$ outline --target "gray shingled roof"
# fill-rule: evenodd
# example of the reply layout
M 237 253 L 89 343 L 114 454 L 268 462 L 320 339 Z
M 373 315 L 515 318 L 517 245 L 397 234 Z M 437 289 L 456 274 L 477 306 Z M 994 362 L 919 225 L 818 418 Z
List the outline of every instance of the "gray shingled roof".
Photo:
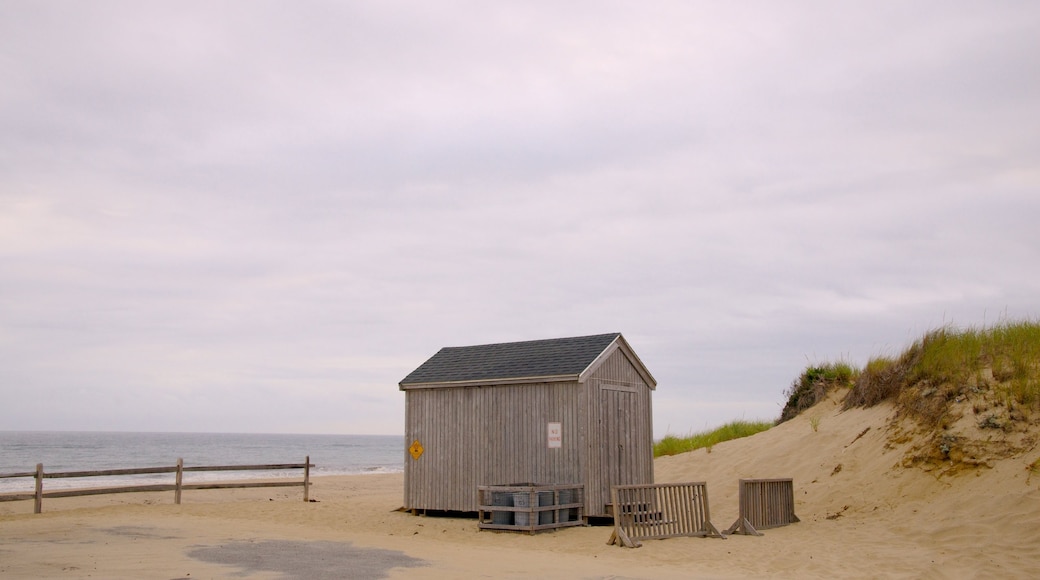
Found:
M 445 347 L 403 379 L 399 385 L 441 383 L 465 381 L 483 381 L 568 375 L 580 375 L 621 333 L 611 333 L 598 335 L 460 347 Z

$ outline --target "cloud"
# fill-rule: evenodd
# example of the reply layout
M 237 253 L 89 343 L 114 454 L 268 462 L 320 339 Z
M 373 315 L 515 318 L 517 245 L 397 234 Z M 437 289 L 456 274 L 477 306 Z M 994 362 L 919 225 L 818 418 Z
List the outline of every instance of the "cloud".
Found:
M 436 6 L 419 3 L 98 3 L 4 5 L 0 10 L 0 294 L 0 384 L 8 400 L 0 424 L 19 429 L 401 432 L 404 405 L 395 383 L 442 346 L 622 331 L 659 380 L 656 428 L 682 432 L 742 415 L 767 418 L 807 362 L 845 357 L 855 361 L 900 347 L 931 326 L 1035 316 L 1037 233 L 1040 70 L 1031 50 L 1038 10 L 1020 3 L 811 4 L 613 3 Z

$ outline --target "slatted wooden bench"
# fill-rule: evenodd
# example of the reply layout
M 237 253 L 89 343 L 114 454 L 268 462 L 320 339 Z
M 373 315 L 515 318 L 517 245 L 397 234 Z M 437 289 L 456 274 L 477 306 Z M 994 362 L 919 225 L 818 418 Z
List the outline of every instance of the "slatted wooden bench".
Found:
M 707 537 L 726 538 L 711 522 L 705 482 L 689 482 L 687 483 L 612 486 L 612 507 L 614 522 L 614 529 L 608 544 L 630 547 L 639 547 L 643 539 L 659 539 L 677 537 Z

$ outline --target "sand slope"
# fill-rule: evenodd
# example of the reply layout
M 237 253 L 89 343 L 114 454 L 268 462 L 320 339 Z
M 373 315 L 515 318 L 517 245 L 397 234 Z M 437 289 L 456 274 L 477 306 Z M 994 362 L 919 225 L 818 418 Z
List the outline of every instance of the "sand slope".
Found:
M 736 518 L 738 478 L 793 477 L 796 491 L 796 512 L 803 522 L 782 529 L 768 530 L 750 570 L 769 574 L 836 573 L 859 576 L 960 578 L 969 577 L 1035 577 L 1040 567 L 1040 477 L 1031 477 L 1026 467 L 1040 455 L 1036 449 L 1012 457 L 991 461 L 993 468 L 978 467 L 947 476 L 938 470 L 902 467 L 905 455 L 918 440 L 892 444 L 888 424 L 894 412 L 890 405 L 841 412 L 838 398 L 834 395 L 793 420 L 749 438 L 728 442 L 715 448 L 656 460 L 657 481 L 706 480 L 716 525 L 727 528 Z M 785 543 L 773 545 L 771 538 L 784 535 Z M 809 419 L 818 417 L 818 431 L 813 431 Z
M 766 531 L 763 537 L 732 536 L 727 539 L 684 538 L 644 542 L 642 549 L 626 549 L 606 545 L 610 527 L 573 528 L 535 536 L 477 531 L 475 520 L 413 516 L 393 510 L 401 504 L 403 477 L 399 475 L 318 478 L 311 492 L 317 503 L 302 503 L 300 491 L 285 488 L 186 492 L 183 505 L 172 505 L 170 494 L 133 494 L 45 501 L 45 514 L 31 515 L 32 502 L 0 503 L 0 578 L 336 578 L 369 577 L 420 578 L 740 578 L 755 576 L 782 578 L 874 577 L 879 578 L 1031 578 L 1040 570 L 1040 476 L 1030 478 L 1026 466 L 1040 455 L 1035 449 L 948 477 L 901 464 L 909 442 L 891 446 L 887 429 L 891 407 L 842 411 L 832 398 L 787 423 L 755 436 L 656 461 L 657 481 L 707 481 L 714 525 L 725 529 L 737 518 L 737 479 L 757 477 L 793 477 L 795 484 L 797 513 L 803 522 Z M 819 417 L 818 432 L 809 425 L 813 416 Z

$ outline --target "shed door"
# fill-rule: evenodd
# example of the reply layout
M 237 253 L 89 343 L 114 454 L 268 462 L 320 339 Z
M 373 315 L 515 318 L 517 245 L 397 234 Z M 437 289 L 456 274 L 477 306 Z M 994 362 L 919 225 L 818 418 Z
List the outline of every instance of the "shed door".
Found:
M 631 455 L 633 451 L 631 427 L 631 416 L 635 395 L 634 389 L 604 385 L 601 391 L 601 406 L 600 410 L 602 443 L 601 450 L 601 465 L 604 472 L 603 491 L 606 502 L 610 502 L 610 486 L 615 485 L 633 484 L 633 469 L 634 459 Z

